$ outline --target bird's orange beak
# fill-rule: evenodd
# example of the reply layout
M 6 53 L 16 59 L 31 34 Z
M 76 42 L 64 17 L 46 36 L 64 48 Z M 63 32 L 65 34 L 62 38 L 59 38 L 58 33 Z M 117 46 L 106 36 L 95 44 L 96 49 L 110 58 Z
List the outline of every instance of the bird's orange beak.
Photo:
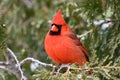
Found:
M 51 29 L 51 31 L 56 32 L 58 32 L 58 29 L 54 24 Z

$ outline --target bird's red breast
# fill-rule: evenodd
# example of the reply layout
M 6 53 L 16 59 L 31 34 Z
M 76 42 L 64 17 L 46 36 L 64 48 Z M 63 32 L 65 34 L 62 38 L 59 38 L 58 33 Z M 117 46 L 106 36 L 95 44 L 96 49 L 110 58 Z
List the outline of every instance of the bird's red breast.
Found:
M 52 21 L 51 27 L 46 36 L 45 39 L 44 43 L 45 49 L 48 55 L 52 60 L 58 64 L 64 64 L 75 63 L 81 65 L 85 64 L 87 60 L 89 61 L 88 53 L 84 46 L 81 43 L 74 33 L 72 31 L 68 25 L 66 23 L 62 16 L 62 14 L 61 10 L 58 10 L 58 11 L 54 17 Z

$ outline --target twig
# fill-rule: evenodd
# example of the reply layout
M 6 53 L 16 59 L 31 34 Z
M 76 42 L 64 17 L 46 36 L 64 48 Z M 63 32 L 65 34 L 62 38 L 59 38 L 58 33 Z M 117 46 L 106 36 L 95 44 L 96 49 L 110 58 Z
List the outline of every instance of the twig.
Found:
M 90 30 L 81 35 L 77 35 L 78 38 L 81 38 L 87 35 L 88 35 L 88 34 L 93 32 L 93 30 Z
M 32 0 L 22 0 L 25 5 L 29 8 L 32 8 L 33 5 Z
M 120 69 L 120 66 L 101 66 L 97 67 L 89 68 L 91 69 L 95 69 L 93 70 L 98 69 Z
M 13 52 L 8 48 L 7 47 L 7 52 L 8 54 L 6 62 L 0 62 L 0 68 L 9 72 L 14 73 L 12 74 L 16 75 L 16 77 L 20 80 L 26 80 L 26 78 L 23 74 L 23 72 L 19 64 L 19 62 L 17 58 Z
M 8 65 L 7 64 L 6 62 L 0 62 L 0 66 L 4 65 Z
M 36 59 L 29 57 L 27 58 L 26 58 L 19 63 L 21 66 L 26 62 L 29 61 L 29 62 L 33 62 L 38 63 L 38 64 L 46 67 L 46 66 L 51 67 L 55 67 L 53 66 L 55 65 L 51 64 L 44 63 Z
M 16 74 L 16 77 L 20 80 L 26 80 L 27 79 L 24 75 L 22 70 L 21 67 L 26 61 L 38 63 L 40 65 L 47 67 L 47 66 L 50 67 L 54 68 L 57 67 L 52 64 L 50 64 L 44 63 L 36 59 L 30 57 L 26 58 L 20 62 L 18 60 L 15 54 L 8 48 L 7 49 L 8 56 L 6 56 L 6 61 L 4 62 L 0 61 L 0 68 L 14 74 L 15 76 Z

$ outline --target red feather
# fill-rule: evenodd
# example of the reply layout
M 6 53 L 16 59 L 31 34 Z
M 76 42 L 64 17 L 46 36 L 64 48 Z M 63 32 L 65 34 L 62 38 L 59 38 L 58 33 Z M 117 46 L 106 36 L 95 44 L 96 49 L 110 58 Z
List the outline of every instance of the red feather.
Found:
M 62 64 L 75 63 L 81 65 L 85 64 L 87 60 L 89 61 L 88 53 L 84 46 L 81 43 L 74 33 L 72 31 L 68 25 L 66 23 L 62 17 L 61 10 L 58 10 L 58 11 L 54 17 L 52 21 L 52 25 L 58 26 L 57 28 L 60 30 L 57 32 L 53 32 L 52 33 L 51 28 L 48 32 L 45 38 L 45 49 L 48 55 L 52 60 L 58 64 Z M 53 26 L 52 28 L 54 28 Z

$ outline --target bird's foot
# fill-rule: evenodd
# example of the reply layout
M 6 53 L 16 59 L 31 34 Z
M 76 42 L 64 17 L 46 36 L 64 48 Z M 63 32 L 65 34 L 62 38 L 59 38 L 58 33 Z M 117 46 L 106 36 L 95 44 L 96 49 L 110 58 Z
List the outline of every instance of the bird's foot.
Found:
M 50 75 L 54 75 L 56 70 L 56 66 L 53 66 L 53 69 L 51 73 L 50 71 Z
M 65 76 L 65 80 L 67 80 L 69 76 L 70 70 L 71 69 L 70 65 L 67 66 L 67 70 L 64 74 Z
M 67 67 L 67 71 L 64 73 L 69 73 L 70 67 L 70 65 L 68 64 L 64 64 L 60 65 L 60 67 L 57 71 L 56 75 L 58 76 L 60 72 L 61 69 L 65 67 Z

